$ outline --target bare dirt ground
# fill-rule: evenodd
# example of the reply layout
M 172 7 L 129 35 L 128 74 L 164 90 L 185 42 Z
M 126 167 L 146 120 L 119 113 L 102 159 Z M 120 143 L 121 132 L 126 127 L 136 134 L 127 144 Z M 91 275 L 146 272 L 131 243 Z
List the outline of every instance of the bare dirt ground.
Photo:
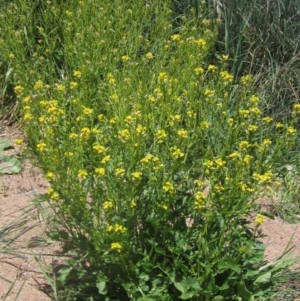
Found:
M 52 300 L 51 296 L 42 291 L 47 287 L 47 283 L 27 246 L 29 241 L 35 236 L 42 235 L 45 230 L 45 226 L 42 221 L 38 219 L 38 213 L 34 210 L 32 210 L 25 216 L 28 221 L 26 225 L 30 229 L 25 233 L 19 237 L 15 255 L 0 254 L 0 300 L 13 301 L 13 300 L 24 301 L 47 301 Z M 16 175 L 0 175 L 0 228 L 14 221 L 16 218 L 24 216 L 24 208 L 28 208 L 34 198 L 45 192 L 49 185 L 40 172 L 30 161 L 26 160 L 22 162 L 22 172 Z M 269 219 L 262 225 L 262 232 L 266 235 L 263 240 L 267 247 L 265 255 L 267 260 L 272 260 L 280 256 L 285 249 L 287 245 L 294 246 L 293 255 L 300 255 L 300 224 L 289 224 L 277 218 L 273 220 Z M 8 140 L 12 143 L 17 138 L 21 138 L 21 133 L 16 129 L 3 126 L 0 125 L 0 140 Z M 54 256 L 58 249 L 51 246 L 43 249 L 31 249 L 35 254 L 44 254 L 40 257 L 50 264 L 55 260 Z M 16 147 L 7 152 L 14 153 L 18 153 L 19 149 Z M 6 295 L 9 289 L 16 279 L 16 283 L 6 298 Z M 0 237 L 0 252 L 1 250 L 1 235 Z M 23 285 L 22 289 L 19 294 L 19 289 Z M 6 277 L 5 281 L 2 277 Z

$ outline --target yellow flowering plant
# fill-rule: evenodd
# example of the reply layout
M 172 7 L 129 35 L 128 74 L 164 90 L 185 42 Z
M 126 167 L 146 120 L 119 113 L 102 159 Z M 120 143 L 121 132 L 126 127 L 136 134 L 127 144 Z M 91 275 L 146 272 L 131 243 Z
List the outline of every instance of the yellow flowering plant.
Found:
M 263 265 L 263 249 L 247 219 L 255 208 L 255 198 L 264 186 L 273 180 L 279 156 L 296 140 L 297 132 L 293 124 L 283 124 L 280 133 L 270 116 L 265 116 L 260 106 L 260 97 L 250 93 L 251 76 L 244 76 L 237 84 L 227 69 L 226 55 L 212 65 L 208 58 L 217 34 L 214 23 L 195 19 L 192 11 L 175 23 L 172 1 L 153 0 L 151 5 L 143 1 L 54 1 L 38 8 L 33 2 L 18 0 L 8 5 L 13 14 L 6 14 L 7 38 L 17 35 L 17 39 L 7 40 L 5 47 L 0 42 L 0 47 L 9 60 L 13 50 L 15 58 L 10 61 L 16 80 L 15 91 L 22 107 L 24 127 L 29 147 L 37 155 L 39 165 L 46 175 L 52 187 L 44 197 L 55 212 L 55 222 L 59 230 L 49 232 L 52 237 L 65 244 L 64 251 L 72 251 L 73 257 L 65 263 L 69 268 L 61 270 L 58 279 L 63 288 L 59 294 L 78 300 L 116 300 L 118 291 L 124 295 L 125 300 L 244 300 L 246 292 L 258 298 L 264 288 L 259 281 L 266 271 L 257 267 Z M 27 11 L 42 16 L 42 24 L 34 26 L 25 18 L 20 3 L 26 5 Z M 263 222 L 259 215 L 255 227 Z M 300 110 L 295 106 L 295 119 Z M 33 90 L 35 94 L 34 99 L 29 98 Z

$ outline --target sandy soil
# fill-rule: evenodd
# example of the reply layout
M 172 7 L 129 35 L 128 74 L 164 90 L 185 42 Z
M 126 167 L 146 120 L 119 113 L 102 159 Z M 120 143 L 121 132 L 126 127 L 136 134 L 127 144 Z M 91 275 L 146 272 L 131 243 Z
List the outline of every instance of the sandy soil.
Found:
M 41 173 L 30 161 L 26 160 L 22 162 L 23 170 L 19 175 L 8 175 L 0 176 L 0 228 L 5 225 L 13 221 L 18 217 L 22 216 L 26 218 L 28 231 L 17 240 L 16 251 L 15 255 L 0 254 L 0 300 L 3 300 L 12 283 L 17 279 L 13 288 L 5 300 L 10 301 L 16 300 L 21 301 L 45 301 L 52 300 L 51 296 L 42 291 L 47 287 L 47 283 L 33 257 L 27 247 L 28 243 L 32 238 L 42 234 L 45 230 L 45 226 L 42 221 L 38 218 L 38 212 L 34 210 L 24 216 L 24 208 L 28 208 L 33 200 L 40 194 L 45 192 L 49 185 L 46 180 L 42 177 Z M 269 219 L 262 225 L 262 231 L 266 236 L 262 239 L 267 246 L 266 255 L 266 260 L 271 260 L 281 255 L 287 246 L 294 246 L 293 255 L 300 255 L 300 224 L 288 224 L 278 218 L 274 220 Z M 51 247 L 41 249 L 32 249 L 33 252 L 40 255 L 43 260 L 50 264 L 57 259 L 54 256 L 60 247 Z M 0 125 L 0 140 L 7 139 L 12 142 L 21 135 L 18 130 Z M 18 147 L 8 152 L 18 153 Z M 19 296 L 18 294 L 19 288 L 24 284 Z M 6 278 L 10 283 L 2 279 L 1 276 Z

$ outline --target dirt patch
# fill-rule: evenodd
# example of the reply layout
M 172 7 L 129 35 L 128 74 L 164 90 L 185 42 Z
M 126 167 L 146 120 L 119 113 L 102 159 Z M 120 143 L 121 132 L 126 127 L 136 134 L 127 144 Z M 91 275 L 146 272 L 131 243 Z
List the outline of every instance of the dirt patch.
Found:
M 43 291 L 48 285 L 32 255 L 27 247 L 30 240 L 35 237 L 43 234 L 45 230 L 45 225 L 39 217 L 37 210 L 30 210 L 31 201 L 35 199 L 39 194 L 43 194 L 50 185 L 43 177 L 39 169 L 32 164 L 29 160 L 22 161 L 22 173 L 15 175 L 6 175 L 0 176 L 0 228 L 16 220 L 16 218 L 26 219 L 26 223 L 21 228 L 27 230 L 17 240 L 15 244 L 15 254 L 11 255 L 7 254 L 0 254 L 0 300 L 3 300 L 12 284 L 16 280 L 15 285 L 5 300 L 10 301 L 16 300 L 21 301 L 48 301 L 53 299 Z M 267 260 L 272 260 L 280 256 L 287 246 L 291 247 L 294 246 L 292 255 L 300 255 L 300 224 L 289 224 L 277 218 L 273 220 L 269 219 L 261 226 L 262 232 L 266 235 L 262 240 L 267 246 L 265 254 Z M 40 254 L 40 258 L 48 264 L 57 260 L 55 253 L 59 250 L 58 246 L 54 247 L 52 246 L 41 249 L 31 249 L 36 254 Z M 21 137 L 21 133 L 17 129 L 6 127 L 0 125 L 0 139 L 8 139 L 12 144 L 14 140 Z M 8 151 L 17 154 L 19 150 L 16 146 L 14 149 Z M 23 285 L 22 289 L 18 295 L 19 289 Z
M 30 251 L 27 247 L 29 242 L 32 238 L 42 234 L 45 229 L 45 225 L 38 217 L 38 212 L 29 206 L 32 206 L 31 201 L 40 194 L 44 193 L 49 186 L 48 182 L 44 179 L 39 169 L 35 167 L 28 160 L 22 161 L 22 172 L 15 175 L 6 175 L 0 176 L 0 227 L 6 226 L 10 227 L 16 220 L 20 222 L 17 229 L 11 230 L 9 236 L 5 235 L 0 242 L 0 248 L 11 238 L 20 231 L 24 232 L 20 237 L 16 239 L 12 245 L 12 254 L 0 253 L 0 301 L 4 298 L 9 289 L 13 286 L 12 290 L 5 300 L 8 301 L 16 300 L 23 301 L 47 301 L 52 299 L 40 289 L 46 287 L 47 284 L 34 259 L 31 252 L 38 254 L 49 254 L 49 256 L 41 255 L 44 260 L 50 263 L 56 250 L 53 247 L 45 249 L 33 249 Z M 21 134 L 18 130 L 10 128 L 0 127 L 0 139 L 7 139 L 13 142 L 16 138 L 20 138 Z M 18 154 L 18 147 L 6 152 Z M 22 285 L 24 287 L 20 290 Z

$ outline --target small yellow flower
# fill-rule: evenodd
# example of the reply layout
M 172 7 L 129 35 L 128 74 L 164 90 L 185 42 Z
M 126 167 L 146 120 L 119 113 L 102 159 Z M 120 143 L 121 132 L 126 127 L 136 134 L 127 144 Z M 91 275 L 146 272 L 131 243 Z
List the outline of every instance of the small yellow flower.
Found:
M 214 90 L 206 89 L 204 92 L 204 96 L 209 97 L 213 96 L 215 93 L 215 91 Z
M 229 82 L 229 83 L 233 81 L 233 74 L 232 76 L 229 72 L 225 71 L 221 71 L 223 72 L 220 72 L 221 77 L 225 82 Z
M 23 139 L 18 138 L 20 139 L 15 139 L 14 142 L 16 145 L 22 145 L 24 141 L 23 140 Z
M 86 179 L 88 175 L 87 171 L 85 170 L 79 170 L 78 174 L 78 178 L 81 179 Z
M 158 78 L 158 82 L 162 83 L 162 82 L 166 83 L 168 79 L 168 76 L 166 72 L 161 72 L 160 74 L 159 72 Z
M 241 182 L 238 183 L 238 184 L 242 191 L 245 191 L 252 192 L 255 190 L 253 189 L 248 186 L 248 185 L 241 181 Z
M 200 75 L 204 73 L 204 69 L 202 67 L 198 67 L 194 69 L 194 70 L 196 74 L 196 75 Z
M 214 65 L 209 65 L 208 67 L 208 71 L 213 71 L 217 70 L 217 67 Z
M 88 139 L 90 137 L 91 131 L 88 127 L 85 127 L 81 129 L 81 133 L 80 137 L 83 139 Z
M 297 130 L 296 129 L 292 127 L 288 127 L 287 129 L 287 133 L 288 133 L 293 135 L 297 133 Z
M 269 139 L 264 139 L 263 141 L 263 145 L 268 146 L 272 144 L 272 141 Z
M 116 242 L 114 243 L 112 243 L 111 246 L 111 250 L 112 250 L 116 251 L 120 253 L 122 248 L 121 244 Z
M 195 44 L 199 46 L 201 48 L 205 48 L 206 44 L 206 41 L 203 39 L 201 38 L 197 40 L 194 40 Z
M 59 195 L 57 192 L 53 192 L 51 196 L 50 195 L 51 200 L 55 200 L 54 201 L 59 199 L 60 196 Z
M 31 102 L 34 98 L 33 96 L 26 96 L 26 98 L 25 96 L 23 100 L 24 104 L 27 104 Z
M 249 110 L 245 109 L 241 109 L 240 111 L 239 109 L 239 112 L 245 119 L 249 114 L 250 113 Z
M 74 155 L 74 153 L 69 151 L 70 152 L 65 152 L 65 156 L 69 157 L 73 157 Z
M 184 138 L 188 138 L 188 132 L 184 129 L 180 129 L 177 131 L 177 135 L 180 137 L 186 139 Z
M 175 146 L 176 147 L 171 147 L 171 152 L 174 158 L 178 159 L 183 157 L 184 155 L 184 154 L 180 149 Z
M 205 160 L 203 164 L 205 167 L 209 169 L 213 167 L 214 164 L 213 161 L 209 160 Z
M 84 114 L 89 116 L 92 115 L 93 111 L 94 110 L 87 107 L 83 107 L 83 112 Z
M 121 225 L 119 224 L 115 224 L 114 226 L 114 230 L 115 232 L 119 232 L 124 233 L 127 229 Z
M 138 180 L 136 179 L 141 179 L 142 175 L 142 173 L 137 171 L 132 173 L 131 172 L 131 177 L 132 175 L 133 179 Z
M 54 175 L 52 172 L 48 172 L 47 174 L 46 172 L 46 178 L 49 180 L 53 179 Z
M 257 107 L 253 107 L 249 109 L 250 112 L 255 115 L 258 116 L 262 114 L 261 110 Z M 264 122 L 268 122 L 272 121 L 272 117 L 271 120 L 269 118 L 271 117 L 265 117 L 269 119 L 264 120 L 266 121 Z
M 62 92 L 66 90 L 64 89 L 66 89 L 64 85 L 60 84 L 55 84 L 55 87 L 57 91 L 61 91 Z
M 222 59 L 223 61 L 227 61 L 229 59 L 229 55 L 222 55 Z
M 96 141 L 93 145 L 93 150 L 97 152 L 99 154 L 101 154 L 107 151 L 107 148 L 103 146 L 97 142 Z
M 16 94 L 21 94 L 24 89 L 21 85 L 16 85 L 18 86 L 15 86 L 14 90 Z
M 103 157 L 103 160 L 102 158 L 101 163 L 103 163 L 103 164 L 108 162 L 110 159 L 110 155 L 105 155 L 107 156 Z
M 137 205 L 135 201 L 136 200 L 131 200 L 130 203 L 130 207 L 133 208 Z
M 46 193 L 49 195 L 51 195 L 54 191 L 52 187 L 51 187 L 47 189 Z
M 284 124 L 280 122 L 279 121 L 276 125 L 276 129 L 283 128 L 284 126 Z
M 245 149 L 250 147 L 252 145 L 247 141 L 244 140 L 239 143 L 239 148 L 241 149 Z
M 217 192 L 221 192 L 225 190 L 225 188 L 220 184 L 216 184 L 214 187 Z
M 71 133 L 69 136 L 69 138 L 73 140 L 77 138 L 78 136 L 79 135 L 75 133 Z
M 273 177 L 273 173 L 269 171 L 263 174 L 259 174 L 255 172 L 253 174 L 253 179 L 259 182 L 266 182 L 270 181 Z
M 228 156 L 232 159 L 239 158 L 241 156 L 239 152 L 235 151 Z
M 146 127 L 142 126 L 143 125 L 138 124 L 136 128 L 136 132 L 139 134 L 144 134 L 146 130 Z
M 252 95 L 249 100 L 251 104 L 257 104 L 259 102 L 259 98 L 255 95 Z
M 268 116 L 266 117 L 264 117 L 263 120 L 265 123 L 268 123 L 272 122 L 273 118 Z
M 47 145 L 43 142 L 41 142 L 37 144 L 37 150 L 40 152 L 42 152 L 46 149 Z
M 125 55 L 123 56 L 121 57 L 123 58 L 121 58 L 123 62 L 128 62 L 130 60 L 129 56 Z
M 81 78 L 81 72 L 77 70 L 74 70 L 73 72 L 73 76 L 76 78 Z
M 162 203 L 157 206 L 163 209 L 166 210 L 168 209 L 168 208 L 166 204 Z
M 220 158 L 219 158 L 215 160 L 216 165 L 220 167 L 224 166 L 225 164 L 226 166 L 226 162 L 224 161 Z
M 201 129 L 208 129 L 210 125 L 210 123 L 206 121 L 202 121 L 200 124 Z
M 155 135 L 158 143 L 162 143 L 165 139 L 167 136 L 166 132 L 164 131 L 166 130 L 158 130 Z
M 174 187 L 172 183 L 168 182 L 166 182 L 163 186 L 163 190 L 168 193 L 170 193 L 174 192 Z
M 118 131 L 119 137 L 122 142 L 123 142 L 127 141 L 130 137 L 130 133 L 129 133 L 128 129 L 125 129 Z
M 125 169 L 121 168 L 116 168 L 115 173 L 116 176 L 123 176 L 125 173 Z
M 233 118 L 229 118 L 228 117 L 227 122 L 229 125 L 230 126 L 232 126 L 234 122 L 234 119 Z
M 258 128 L 258 126 L 257 125 L 253 125 L 251 124 L 249 125 L 247 130 L 250 132 L 255 132 Z
M 70 87 L 71 89 L 75 89 L 78 85 L 78 83 L 73 81 L 70 82 Z
M 43 88 L 44 84 L 42 80 L 38 80 L 35 84 L 34 86 L 34 90 L 41 90 Z
M 146 53 L 145 58 L 146 56 L 146 60 L 147 58 L 148 60 L 153 59 L 153 54 L 151 52 L 147 52 L 149 53 Z
M 180 35 L 179 34 L 175 34 L 171 36 L 171 40 L 174 41 L 180 41 L 181 39 Z
M 107 200 L 109 201 L 105 201 L 103 204 L 103 208 L 106 210 L 107 209 L 112 209 L 113 207 L 113 202 L 111 200 Z
M 255 219 L 255 222 L 256 226 L 259 226 L 264 223 L 266 219 L 265 218 L 263 215 L 259 214 L 258 213 Z
M 149 154 L 148 153 L 145 157 L 140 160 L 140 161 L 142 164 L 146 164 L 150 162 L 153 157 L 153 155 Z
M 96 167 L 95 172 L 98 176 L 104 176 L 105 174 L 105 169 L 103 168 L 97 168 Z
M 300 103 L 296 103 L 298 104 L 294 104 L 293 107 L 293 113 L 299 114 L 300 112 Z
M 251 83 L 252 79 L 252 75 L 250 74 L 248 74 L 241 77 L 241 83 L 243 84 L 247 84 Z
M 15 57 L 16 56 L 12 53 L 10 53 L 9 56 L 10 59 L 14 59 Z
M 111 118 L 109 121 L 110 124 L 116 124 L 117 122 L 116 118 Z
M 249 164 L 251 160 L 252 158 L 253 160 L 253 156 L 247 154 L 247 155 L 244 156 L 243 161 L 244 163 Z
M 202 187 L 204 184 L 205 183 L 200 180 L 194 180 L 194 185 L 195 183 L 198 187 Z
M 155 97 L 153 95 L 149 95 L 148 98 L 149 101 L 153 103 L 156 101 Z
M 41 115 L 38 119 L 39 122 L 41 123 L 45 123 L 46 119 L 47 118 L 43 115 Z
M 205 194 L 201 191 L 197 191 L 194 196 L 197 201 L 204 200 L 205 198 Z

